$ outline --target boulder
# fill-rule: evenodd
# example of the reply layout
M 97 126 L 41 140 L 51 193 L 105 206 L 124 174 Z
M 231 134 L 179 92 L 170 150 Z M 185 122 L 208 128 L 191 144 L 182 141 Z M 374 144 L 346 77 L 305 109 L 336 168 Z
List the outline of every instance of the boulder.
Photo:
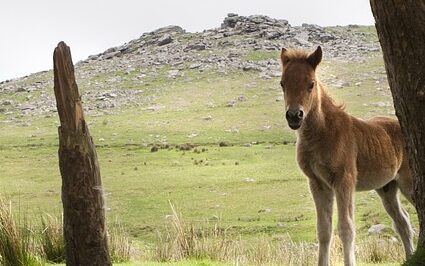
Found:
M 163 27 L 158 29 L 151 32 L 151 34 L 158 35 L 170 34 L 181 33 L 185 33 L 185 30 L 179 26 L 174 25 L 170 25 L 170 26 Z
M 378 235 L 383 233 L 383 231 L 388 227 L 382 224 L 374 224 L 376 225 L 372 225 L 368 230 L 368 234 L 371 235 Z
M 162 46 L 170 43 L 174 40 L 173 39 L 170 34 L 165 34 L 160 38 L 158 39 L 157 44 L 158 46 Z

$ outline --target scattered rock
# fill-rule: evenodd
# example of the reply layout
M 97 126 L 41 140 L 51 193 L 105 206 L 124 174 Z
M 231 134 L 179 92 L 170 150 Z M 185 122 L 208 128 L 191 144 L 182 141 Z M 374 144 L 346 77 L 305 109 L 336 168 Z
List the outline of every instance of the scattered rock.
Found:
M 231 100 L 230 102 L 229 100 L 225 106 L 228 107 L 234 107 L 236 105 L 237 101 L 235 100 Z
M 198 51 L 202 51 L 206 49 L 206 44 L 202 43 L 193 43 L 195 44 L 190 44 L 185 47 L 184 50 L 185 51 L 189 51 L 193 50 Z
M 220 218 L 216 215 L 214 215 L 208 219 L 211 221 L 218 221 L 219 219 Z
M 398 243 L 399 242 L 397 238 L 393 236 L 391 236 L 390 239 L 390 241 L 394 243 Z
M 110 92 L 108 92 L 104 94 L 105 97 L 110 98 L 116 98 L 118 95 L 114 93 Z
M 241 216 L 243 217 L 238 217 L 239 222 L 240 221 L 249 222 L 259 221 L 260 219 L 260 217 L 258 216 Z
M 23 111 L 24 110 L 32 110 L 36 108 L 37 107 L 31 104 L 20 104 L 19 107 L 19 109 Z
M 162 27 L 150 33 L 154 35 L 169 34 L 184 33 L 185 31 L 184 29 L 179 26 L 173 25 L 169 25 L 171 26 Z
M 244 178 L 243 181 L 247 183 L 253 183 L 257 181 L 253 178 L 247 177 L 248 178 Z
M 374 102 L 376 103 L 372 103 L 371 106 L 376 107 L 385 107 L 387 104 L 384 102 Z
M 262 209 L 258 210 L 258 213 L 269 213 L 273 210 L 269 208 L 264 208 L 266 209 Z
M 199 135 L 198 133 L 191 133 L 186 137 L 191 138 L 193 138 Z
M 223 141 L 219 142 L 219 147 L 226 147 L 231 146 L 226 142 Z
M 240 95 L 239 97 L 238 95 L 237 101 L 242 102 L 248 101 L 247 100 L 246 96 L 242 95 Z
M 195 64 L 190 64 L 189 67 L 189 69 L 195 69 L 200 68 L 204 65 L 200 63 L 193 63 Z
M 156 106 L 151 106 L 144 109 L 144 110 L 149 111 L 156 112 L 164 108 L 164 106 L 154 105 Z
M 187 33 L 180 26 L 167 26 L 143 34 L 138 38 L 95 55 L 91 55 L 87 59 L 77 63 L 75 68 L 82 91 L 85 111 L 95 115 L 111 113 L 123 106 L 129 105 L 150 111 L 158 111 L 159 107 L 154 107 L 161 88 L 154 88 L 151 83 L 161 75 L 162 65 L 172 69 L 164 74 L 169 80 L 185 76 L 185 70 L 214 71 L 223 75 L 238 70 L 255 73 L 261 79 L 277 79 L 281 75 L 278 51 L 283 46 L 310 49 L 320 44 L 326 52 L 328 58 L 360 62 L 368 57 L 371 52 L 380 51 L 378 39 L 365 38 L 365 33 L 352 30 L 348 27 L 327 28 L 309 24 L 298 26 L 291 26 L 288 21 L 260 15 L 244 16 L 229 12 L 220 28 L 213 28 L 197 33 Z M 30 98 L 25 102 L 14 101 L 8 102 L 2 99 L 0 106 L 7 106 L 3 112 L 6 113 L 19 111 L 22 116 L 42 115 L 50 116 L 57 110 L 53 94 L 44 92 L 53 87 L 52 73 L 41 72 L 17 79 L 0 82 L 0 93 L 21 93 Z M 385 69 L 383 68 L 372 76 L 361 78 L 365 80 L 374 79 L 382 89 L 386 84 Z M 264 59 L 249 58 L 249 54 L 254 51 L 275 51 L 277 54 Z M 341 88 L 351 86 L 349 82 L 339 81 L 337 77 L 331 77 L 332 85 Z M 248 99 L 239 97 L 224 104 L 230 108 Z M 371 106 L 381 107 L 390 106 L 385 103 Z M 192 78 L 188 74 L 186 78 L 190 82 Z M 362 82 L 356 82 L 354 86 L 360 86 Z M 282 101 L 282 97 L 278 97 L 275 101 Z M 214 103 L 207 107 L 215 108 Z M 387 93 L 384 88 L 380 93 Z M 31 93 L 37 90 L 37 95 Z
M 368 230 L 368 234 L 371 235 L 378 235 L 382 233 L 383 233 L 383 231 L 388 227 L 382 224 L 374 224 L 376 225 L 372 225 Z
M 174 40 L 173 39 L 170 34 L 165 34 L 160 38 L 158 39 L 157 44 L 158 46 L 162 46 L 170 43 Z
M 301 32 L 294 36 L 294 38 L 298 43 L 300 45 L 307 45 L 309 44 L 308 39 L 309 41 L 309 33 L 305 31 Z
M 228 133 L 239 133 L 239 129 L 237 128 L 236 128 L 232 127 L 234 128 L 225 129 L 224 131 Z
M 181 76 L 182 75 L 180 71 L 180 70 L 175 69 L 173 70 L 169 70 L 167 76 L 167 78 L 172 79 L 174 79 Z
M 116 57 L 122 54 L 121 53 L 120 51 L 116 51 L 108 53 L 103 56 L 103 59 L 113 59 L 111 58 Z
M 205 121 L 211 121 L 212 120 L 212 116 L 210 115 L 207 116 L 202 119 Z
M 247 63 L 245 62 L 241 64 L 240 67 L 243 71 L 260 71 L 262 70 L 261 67 L 254 63 Z
M 272 77 L 266 73 L 262 72 L 261 74 L 260 72 L 260 78 L 265 79 L 271 79 Z
M 195 145 L 188 143 L 179 145 L 178 146 L 177 148 L 182 151 L 188 151 L 192 150 L 195 146 Z

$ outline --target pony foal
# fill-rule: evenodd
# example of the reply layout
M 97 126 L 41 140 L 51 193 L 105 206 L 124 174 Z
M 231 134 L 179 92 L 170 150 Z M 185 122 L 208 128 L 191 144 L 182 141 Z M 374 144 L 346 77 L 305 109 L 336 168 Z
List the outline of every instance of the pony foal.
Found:
M 400 204 L 398 193 L 399 189 L 412 204 L 412 196 L 413 182 L 409 169 L 400 127 L 397 120 L 385 117 L 376 117 L 365 121 L 354 117 L 346 113 L 341 106 L 336 105 L 316 76 L 316 69 L 322 58 L 322 51 L 320 45 L 313 53 L 309 54 L 303 51 L 282 49 L 281 54 L 282 73 L 281 82 L 284 96 L 286 119 L 290 128 L 297 131 L 297 160 L 300 168 L 308 178 L 311 192 L 315 203 L 317 216 L 317 234 L 319 245 L 319 258 L 318 265 L 328 265 L 332 230 L 332 222 L 333 202 L 336 197 L 338 216 L 338 232 L 343 245 L 344 265 L 355 265 L 354 241 L 355 237 L 354 217 L 354 190 L 376 190 L 387 212 L 392 219 L 396 229 L 400 235 L 407 257 L 413 253 L 413 232 L 406 212 Z

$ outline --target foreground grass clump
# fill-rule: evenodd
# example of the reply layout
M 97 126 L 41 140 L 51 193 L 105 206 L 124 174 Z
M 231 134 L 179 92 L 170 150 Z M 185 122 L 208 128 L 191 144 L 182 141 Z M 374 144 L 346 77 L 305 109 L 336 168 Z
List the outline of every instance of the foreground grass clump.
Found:
M 15 217 L 12 213 L 12 203 L 6 204 L 0 200 L 0 265 L 11 266 L 28 266 L 43 265 L 47 262 L 52 263 L 63 263 L 65 260 L 65 245 L 64 241 L 62 217 L 57 217 L 47 214 L 41 215 L 41 221 L 39 225 L 29 224 L 26 219 L 21 219 L 19 210 L 17 213 L 18 217 Z M 114 263 L 124 263 L 130 261 L 133 250 L 132 243 L 129 239 L 125 229 L 120 223 L 116 222 L 109 230 L 108 235 L 110 252 L 111 258 Z
M 268 264 L 291 265 L 307 265 L 312 264 L 315 258 L 315 246 L 311 244 L 301 243 L 295 243 L 287 239 L 278 243 L 273 243 L 270 238 L 262 237 L 258 239 L 249 241 L 240 238 L 230 234 L 221 224 L 216 223 L 212 226 L 205 226 L 197 227 L 192 223 L 185 220 L 176 210 L 172 204 L 170 204 L 172 210 L 171 225 L 167 230 L 165 235 L 160 235 L 160 240 L 152 259 L 167 262 L 179 261 L 189 259 L 195 259 L 199 260 L 206 259 L 217 261 L 246 265 L 261 265 Z
M 313 265 L 317 259 L 317 246 L 311 243 L 299 242 L 294 242 L 287 236 L 275 239 L 266 235 L 253 239 L 245 239 L 231 232 L 230 227 L 224 227 L 220 220 L 212 224 L 207 222 L 203 224 L 190 222 L 181 216 L 170 202 L 172 216 L 168 217 L 169 223 L 165 230 L 159 233 L 159 241 L 149 248 L 144 247 L 143 250 L 134 250 L 124 227 L 117 222 L 111 226 L 109 233 L 110 254 L 114 264 L 127 265 L 158 265 L 154 263 L 148 263 L 143 261 L 156 261 L 171 265 L 223 265 L 227 264 L 250 265 Z M 2 203 L 0 210 L 0 241 L 2 265 L 22 266 L 27 265 L 43 265 L 45 261 L 52 263 L 63 263 L 65 259 L 62 219 L 46 214 L 42 215 L 40 231 L 27 223 L 17 223 L 11 213 L 11 204 L 7 205 Z M 403 261 L 403 250 L 399 244 L 382 238 L 370 238 L 357 244 L 357 257 L 359 262 L 389 265 L 388 263 Z M 335 235 L 331 257 L 332 265 L 341 263 L 342 245 Z M 138 259 L 139 262 L 130 262 Z
M 115 224 L 109 227 L 108 241 L 109 247 L 109 251 L 111 259 L 115 263 L 122 263 L 129 262 L 136 251 L 135 251 L 133 247 L 132 242 L 129 237 L 127 231 L 123 225 L 116 220 Z
M 151 258 L 144 258 L 151 260 L 158 260 L 162 262 L 175 262 L 190 259 L 200 260 L 205 259 L 239 265 L 314 265 L 317 261 L 317 244 L 294 242 L 288 237 L 283 237 L 277 241 L 265 236 L 252 240 L 244 240 L 240 237 L 236 237 L 229 234 L 226 228 L 223 228 L 221 224 L 217 223 L 213 226 L 195 227 L 192 223 L 185 220 L 176 210 L 174 206 L 170 204 L 172 210 L 171 225 L 168 229 L 166 235 L 160 235 L 160 240 L 156 249 Z M 379 264 L 388 265 L 402 261 L 404 257 L 404 252 L 399 244 L 387 239 L 376 237 L 378 238 L 369 238 L 357 244 L 357 251 L 356 255 L 359 262 L 366 264 Z M 331 265 L 342 263 L 342 244 L 337 236 L 334 237 L 331 253 Z
M 27 224 L 25 219 L 21 227 L 17 225 L 15 219 L 12 214 L 11 208 L 11 204 L 6 204 L 2 201 L 0 201 L 0 259 L 1 265 L 14 266 L 24 266 L 40 265 L 40 262 L 36 255 L 37 251 L 36 247 L 34 245 L 34 239 L 32 236 L 32 232 L 31 227 Z
M 46 214 L 42 216 L 41 220 L 41 224 L 42 228 L 40 239 L 40 243 L 43 253 L 45 260 L 55 263 L 60 263 L 65 261 L 65 249 L 63 231 L 63 226 L 62 219 Z

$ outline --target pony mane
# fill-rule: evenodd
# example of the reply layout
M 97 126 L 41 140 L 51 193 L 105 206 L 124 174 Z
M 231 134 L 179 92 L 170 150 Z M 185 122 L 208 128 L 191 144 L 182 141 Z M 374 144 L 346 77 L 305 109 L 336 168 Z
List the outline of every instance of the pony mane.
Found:
M 329 94 L 327 86 L 319 81 L 319 89 L 321 90 L 320 95 L 321 99 L 323 104 L 329 105 L 335 108 L 340 110 L 345 111 L 346 106 L 345 103 L 336 103 L 336 102 Z
M 287 49 L 285 53 L 285 57 L 289 60 L 291 61 L 296 60 L 307 60 L 307 59 L 310 54 L 307 52 L 303 50 L 297 49 Z

